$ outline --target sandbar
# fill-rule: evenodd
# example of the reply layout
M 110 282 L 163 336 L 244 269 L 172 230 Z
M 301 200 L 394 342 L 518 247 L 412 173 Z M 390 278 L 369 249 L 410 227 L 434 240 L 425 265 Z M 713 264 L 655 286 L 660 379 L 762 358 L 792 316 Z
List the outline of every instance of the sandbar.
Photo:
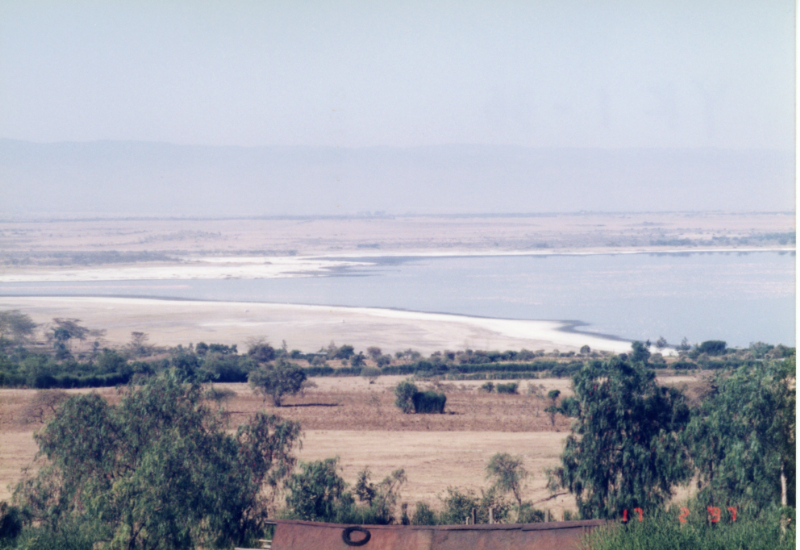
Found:
M 371 346 L 378 346 L 387 354 L 412 348 L 424 354 L 447 350 L 542 350 L 577 351 L 586 344 L 593 350 L 622 353 L 630 350 L 630 342 L 605 336 L 573 331 L 571 323 L 562 321 L 497 319 L 373 308 L 242 302 L 201 301 L 107 297 L 0 297 L 0 310 L 17 309 L 29 315 L 36 323 L 45 324 L 58 317 L 77 318 L 89 329 L 105 329 L 103 345 L 122 345 L 130 341 L 132 332 L 148 333 L 150 343 L 163 346 L 203 342 L 237 345 L 243 350 L 255 339 L 263 338 L 279 347 L 284 340 L 289 348 L 313 353 L 333 342 L 339 345 L 349 344 L 362 351 Z

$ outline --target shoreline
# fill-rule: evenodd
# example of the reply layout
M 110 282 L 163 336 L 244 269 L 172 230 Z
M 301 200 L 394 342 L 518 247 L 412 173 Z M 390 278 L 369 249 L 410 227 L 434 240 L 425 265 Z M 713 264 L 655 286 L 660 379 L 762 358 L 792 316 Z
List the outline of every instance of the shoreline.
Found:
M 127 264 L 101 264 L 67 268 L 52 266 L 13 268 L 4 267 L 4 272 L 0 274 L 0 284 L 68 282 L 79 282 L 204 279 L 260 279 L 328 276 L 349 268 L 367 267 L 380 265 L 380 259 L 449 258 L 576 256 L 651 255 L 786 253 L 796 254 L 796 248 L 763 247 L 735 248 L 672 248 L 665 250 L 642 249 L 637 247 L 614 250 L 604 249 L 520 250 L 498 251 L 487 250 L 471 251 L 462 250 L 450 251 L 432 250 L 372 252 L 358 251 L 289 256 L 269 255 L 216 256 L 212 255 L 198 255 L 176 256 L 175 261 L 154 263 L 142 262 Z
M 0 298 L 0 309 L 18 309 L 40 324 L 46 324 L 56 317 L 78 318 L 88 328 L 106 330 L 105 340 L 110 344 L 123 345 L 129 343 L 131 332 L 147 332 L 152 344 L 170 346 L 202 341 L 242 346 L 252 339 L 268 338 L 274 346 L 285 340 L 291 348 L 307 352 L 316 351 L 331 341 L 354 346 L 364 352 L 368 346 L 378 346 L 388 353 L 411 348 L 426 354 L 436 351 L 467 349 L 500 350 L 513 349 L 577 351 L 585 344 L 594 350 L 622 353 L 630 350 L 630 342 L 615 337 L 573 330 L 578 321 L 522 320 L 475 317 L 443 313 L 428 313 L 394 309 L 252 302 L 181 300 L 155 298 L 4 296 Z

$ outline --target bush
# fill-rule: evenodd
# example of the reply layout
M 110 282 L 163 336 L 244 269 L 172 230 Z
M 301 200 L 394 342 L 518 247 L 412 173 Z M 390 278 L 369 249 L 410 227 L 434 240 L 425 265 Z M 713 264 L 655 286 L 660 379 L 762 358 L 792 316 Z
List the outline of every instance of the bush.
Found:
M 34 550 L 94 550 L 96 542 L 102 539 L 102 532 L 95 530 L 89 525 L 70 522 L 66 525 L 60 525 L 58 530 L 46 527 L 29 528 L 23 531 L 13 546 L 4 547 L 2 539 L 0 539 L 0 548 Z
M 373 379 L 379 377 L 382 373 L 379 368 L 371 367 L 363 367 L 360 373 L 362 377 Z
M 386 525 L 394 520 L 394 511 L 399 495 L 399 488 L 406 480 L 404 470 L 397 470 L 376 485 L 370 482 L 370 471 L 366 469 L 360 472 L 355 492 L 362 506 L 358 506 L 352 494 L 346 490 L 347 485 L 339 474 L 338 457 L 300 464 L 300 472 L 291 475 L 285 487 L 289 491 L 286 498 L 287 508 L 285 516 L 294 519 L 348 524 Z
M 466 518 L 471 517 L 473 508 L 476 512 L 476 523 L 485 524 L 489 522 L 489 510 L 492 509 L 492 516 L 495 521 L 507 520 L 510 507 L 494 490 L 482 491 L 480 496 L 476 495 L 474 491 L 470 490 L 463 492 L 454 487 L 447 487 L 447 494 L 443 499 L 443 508 L 439 516 L 440 524 L 451 525 L 464 524 Z
M 417 392 L 413 394 L 412 399 L 415 414 L 416 413 L 431 414 L 431 413 L 438 414 L 444 413 L 446 398 L 445 394 L 431 391 L 426 391 L 424 392 Z
M 413 397 L 416 393 L 419 393 L 418 387 L 409 380 L 404 380 L 394 390 L 396 397 L 395 405 L 404 413 L 409 414 L 414 410 Z
M 438 525 L 438 520 L 436 512 L 430 508 L 427 504 L 417 501 L 414 514 L 411 519 L 411 525 Z
M 689 549 L 700 550 L 787 550 L 796 548 L 796 530 L 794 522 L 790 522 L 787 531 L 782 534 L 779 517 L 756 518 L 740 516 L 735 523 L 724 521 L 715 524 L 707 522 L 707 513 L 701 508 L 698 512 L 690 515 L 686 524 L 679 522 L 678 517 L 680 512 L 676 510 L 651 516 L 645 515 L 642 522 L 634 519 L 626 524 L 613 524 L 591 531 L 584 540 L 583 548 L 587 550 L 636 550 L 640 549 L 657 550 Z
M 233 390 L 226 388 L 218 388 L 213 386 L 208 389 L 204 395 L 204 398 L 220 403 L 232 398 L 235 396 L 235 392 Z
M 726 350 L 726 341 L 710 340 L 701 343 L 697 348 L 700 354 L 705 353 L 710 356 L 716 356 L 725 354 Z
M 498 393 L 511 394 L 516 394 L 518 389 L 518 383 L 509 383 L 505 384 L 498 384 L 496 387 Z
M 495 388 L 494 384 L 491 382 L 487 382 L 482 385 L 478 388 L 482 391 L 489 393 L 493 392 Z
M 334 521 L 354 505 L 354 499 L 349 493 L 345 492 L 346 485 L 339 473 L 338 457 L 317 461 L 300 463 L 300 471 L 292 475 L 287 481 L 285 487 L 289 491 L 286 497 L 287 506 L 290 517 L 311 521 Z
M 10 506 L 5 502 L 0 502 L 0 544 L 4 541 L 9 541 L 14 539 L 19 535 L 22 530 L 23 524 L 22 514 L 19 508 L 14 506 Z
M 518 508 L 517 515 L 517 523 L 540 523 L 545 521 L 545 511 L 534 508 L 530 502 L 523 502 L 522 506 Z

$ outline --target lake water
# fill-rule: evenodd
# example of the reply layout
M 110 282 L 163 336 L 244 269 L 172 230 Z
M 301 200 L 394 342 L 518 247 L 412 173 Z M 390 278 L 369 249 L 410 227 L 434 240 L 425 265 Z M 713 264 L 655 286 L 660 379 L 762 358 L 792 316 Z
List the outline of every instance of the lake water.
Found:
M 130 296 L 231 301 L 247 301 L 389 308 L 513 319 L 571 320 L 586 323 L 579 330 L 617 336 L 626 339 L 654 340 L 662 336 L 675 345 L 686 336 L 691 343 L 720 338 L 737 347 L 757 341 L 795 346 L 795 253 L 761 252 L 755 253 L 725 253 L 655 254 L 372 258 L 368 266 L 346 268 L 324 276 L 275 279 L 160 280 L 71 283 L 0 283 L 0 295 Z

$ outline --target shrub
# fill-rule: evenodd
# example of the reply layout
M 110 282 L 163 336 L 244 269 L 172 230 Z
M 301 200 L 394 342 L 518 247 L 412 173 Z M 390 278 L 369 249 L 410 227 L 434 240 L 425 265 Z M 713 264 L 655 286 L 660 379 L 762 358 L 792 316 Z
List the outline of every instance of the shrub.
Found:
M 412 396 L 412 400 L 415 413 L 419 413 L 428 414 L 432 413 L 437 414 L 442 414 L 444 411 L 446 400 L 445 394 L 431 391 L 427 391 L 423 392 L 417 392 Z
M 689 515 L 687 523 L 678 522 L 678 510 L 667 513 L 645 516 L 643 521 L 630 521 L 625 525 L 615 523 L 592 531 L 585 537 L 582 548 L 589 550 L 636 550 L 645 548 L 649 550 L 671 550 L 675 549 L 712 550 L 793 550 L 796 546 L 796 529 L 792 521 L 784 534 L 781 529 L 779 517 L 756 518 L 741 516 L 734 522 L 709 523 L 702 507 L 699 512 Z
M 489 511 L 491 508 L 494 521 L 500 521 L 508 519 L 509 506 L 496 491 L 492 490 L 481 492 L 480 496 L 476 495 L 474 491 L 470 490 L 463 492 L 454 487 L 448 487 L 446 496 L 442 498 L 443 508 L 439 516 L 439 523 L 444 524 L 463 524 L 466 518 L 471 517 L 474 508 L 476 515 L 476 523 L 485 524 L 489 522 Z
M 505 384 L 497 384 L 496 389 L 498 393 L 511 394 L 516 394 L 518 389 L 518 383 L 509 383 Z
M 480 390 L 489 393 L 493 392 L 495 388 L 494 384 L 491 382 L 487 382 L 480 386 Z
M 726 342 L 717 340 L 709 340 L 701 343 L 698 347 L 699 354 L 705 353 L 710 356 L 716 356 L 725 354 L 726 350 Z
M 437 525 L 438 521 L 436 512 L 430 508 L 427 504 L 420 502 L 416 502 L 415 511 L 411 519 L 411 525 Z
M 311 521 L 335 521 L 337 517 L 342 515 L 342 510 L 353 506 L 354 500 L 352 496 L 345 491 L 346 484 L 339 474 L 338 457 L 316 461 L 300 463 L 300 471 L 290 476 L 285 485 L 288 492 L 286 499 L 287 506 L 290 516 L 299 519 Z
M 19 508 L 14 506 L 10 506 L 5 502 L 0 502 L 0 544 L 4 541 L 8 541 L 16 538 L 22 530 L 23 524 L 22 514 Z
M 540 523 L 545 521 L 545 511 L 537 509 L 533 507 L 532 503 L 528 502 L 523 502 L 520 508 L 518 506 L 517 515 L 517 523 Z
M 394 390 L 396 397 L 395 405 L 404 413 L 409 414 L 414 410 L 413 398 L 416 393 L 419 393 L 418 387 L 409 380 L 404 380 Z
M 394 519 L 394 511 L 399 495 L 399 489 L 406 480 L 404 470 L 397 470 L 376 485 L 369 481 L 370 473 L 368 469 L 361 471 L 355 489 L 356 495 L 363 506 L 357 506 L 352 493 L 346 490 L 347 485 L 339 474 L 338 457 L 306 463 L 301 463 L 299 472 L 292 475 L 286 483 L 288 493 L 286 499 L 287 505 L 286 516 L 295 519 L 339 523 L 383 525 L 391 523 Z
M 367 378 L 372 379 L 376 378 L 382 374 L 380 369 L 373 367 L 363 367 L 361 370 L 361 376 Z
M 218 388 L 213 386 L 207 390 L 204 395 L 205 398 L 220 403 L 232 398 L 235 396 L 235 392 L 233 390 L 226 388 Z

